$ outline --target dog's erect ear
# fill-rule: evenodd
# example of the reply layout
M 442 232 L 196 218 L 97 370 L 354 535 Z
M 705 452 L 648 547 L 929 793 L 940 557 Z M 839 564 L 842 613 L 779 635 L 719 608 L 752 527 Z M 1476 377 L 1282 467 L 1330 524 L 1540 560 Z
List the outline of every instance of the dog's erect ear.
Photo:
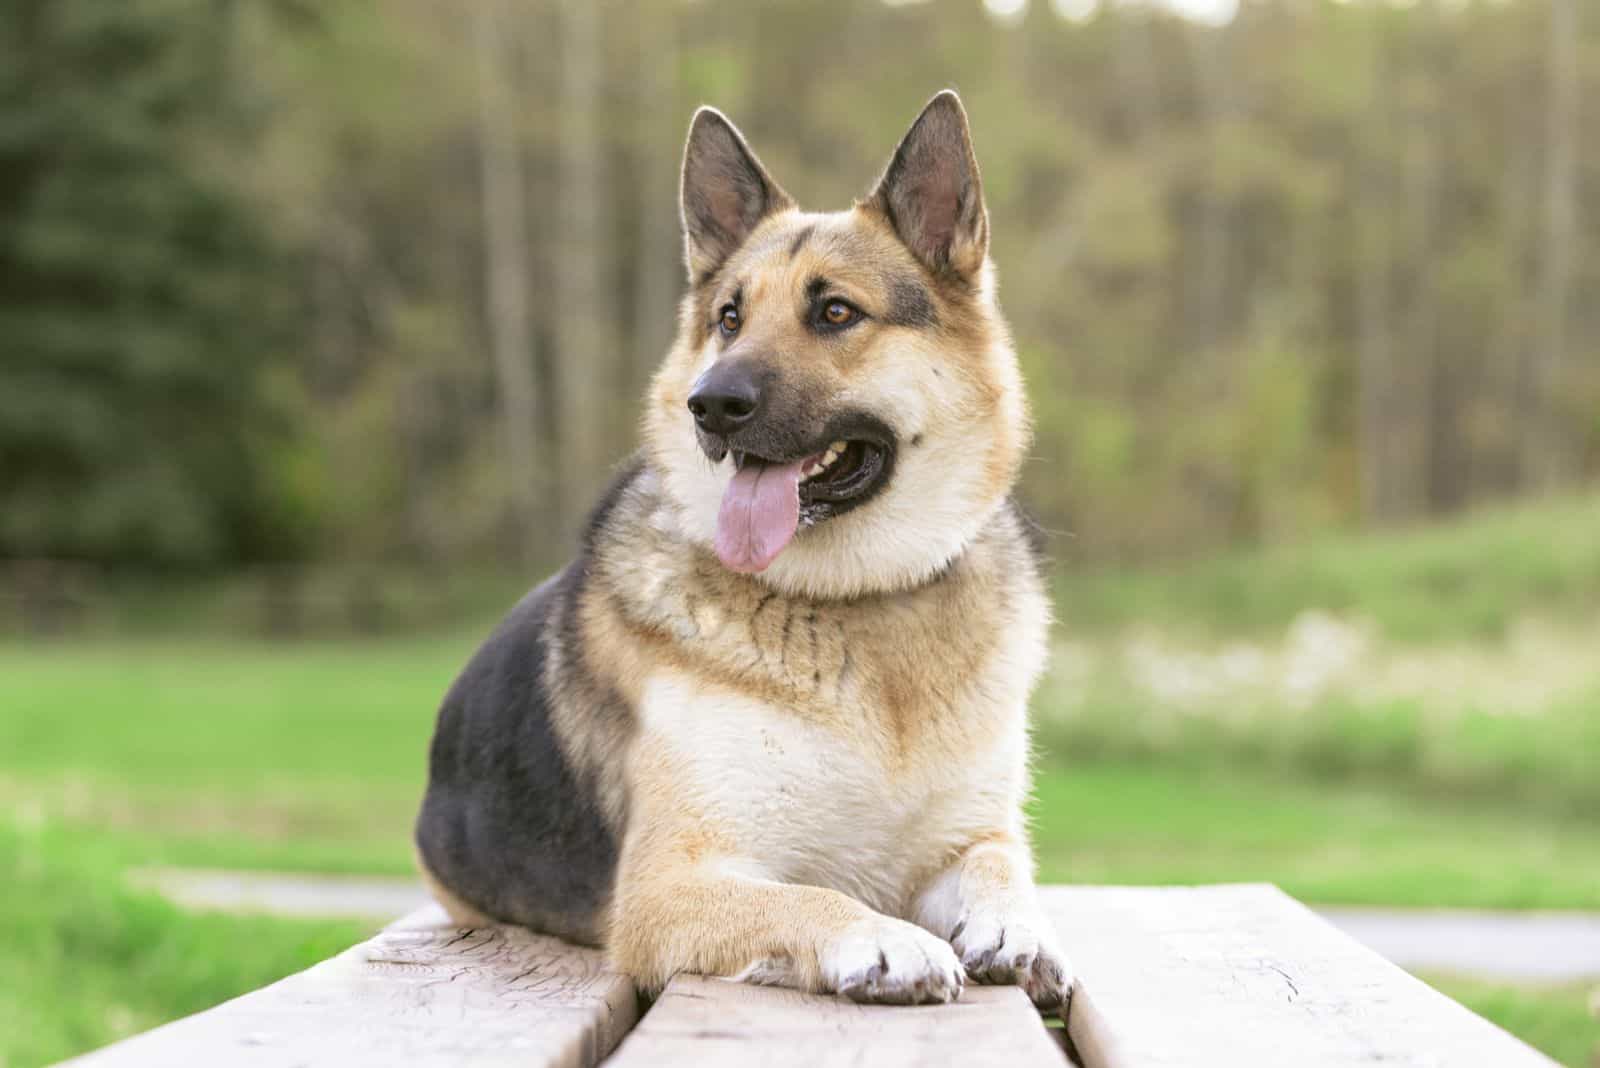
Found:
M 976 274 L 984 263 L 988 242 L 988 219 L 982 196 L 981 181 L 964 110 L 955 91 L 945 90 L 936 95 L 926 106 L 899 145 L 867 203 L 884 214 L 907 247 L 934 273 L 952 271 L 967 277 Z
M 686 258 L 691 284 L 703 280 L 743 243 L 753 229 L 766 215 L 795 205 L 793 201 L 767 173 L 733 124 L 716 109 L 702 106 L 693 117 L 686 145 L 681 184 L 681 210 L 685 236 Z

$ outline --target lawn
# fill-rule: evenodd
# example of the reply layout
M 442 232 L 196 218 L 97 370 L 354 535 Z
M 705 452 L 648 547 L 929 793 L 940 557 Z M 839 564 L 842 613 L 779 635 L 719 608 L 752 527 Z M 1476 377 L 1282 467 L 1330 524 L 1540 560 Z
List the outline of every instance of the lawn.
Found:
M 1600 1063 L 1600 1022 L 1593 1016 L 1590 1007 L 1591 987 L 1587 984 L 1561 984 L 1529 988 L 1490 983 L 1455 976 L 1423 975 L 1424 980 L 1564 1064 L 1576 1068 L 1589 1068 Z
M 0 960 L 0 1065 L 16 1068 L 46 1064 L 154 1026 L 256 988 L 338 952 L 368 934 L 356 924 L 184 914 L 162 900 L 124 887 L 117 858 L 90 839 L 58 836 L 48 824 L 23 825 L 0 822 Z
M 1379 534 L 1346 533 L 1321 536 L 1313 540 L 1136 570 L 1071 567 L 1071 539 L 1057 539 L 1056 552 L 1068 565 L 1059 572 L 1056 588 L 1060 616 L 1074 630 L 1108 631 L 1149 626 L 1216 637 L 1261 636 L 1280 632 L 1305 610 L 1371 619 L 1395 642 L 1504 637 L 1527 614 L 1589 616 L 1600 603 L 1600 493 L 1485 510 L 1455 522 Z
M 470 636 L 441 639 L 311 645 L 171 641 L 0 648 L 0 795 L 14 812 L 49 821 L 55 833 L 127 864 L 150 863 L 403 873 L 410 870 L 408 832 L 422 782 L 425 752 L 436 700 L 471 647 Z M 1310 782 L 1271 767 L 1100 757 L 1086 763 L 1060 751 L 1042 762 L 1033 814 L 1041 865 L 1050 879 L 1107 882 L 1275 881 L 1300 897 L 1326 902 L 1515 907 L 1600 907 L 1600 847 L 1588 816 L 1509 806 L 1492 797 L 1454 798 L 1385 781 Z
M 1042 759 L 1031 813 L 1042 875 L 1052 881 L 1148 883 L 1267 880 L 1310 902 L 1600 909 L 1600 846 L 1594 754 L 1600 750 L 1600 667 L 1593 663 L 1600 571 L 1600 510 L 1590 501 L 1503 513 L 1448 529 L 1326 542 L 1151 573 L 1063 577 L 1057 664 L 1036 705 Z M 436 701 L 479 636 L 467 631 L 439 636 L 278 644 L 215 635 L 0 645 L 0 881 L 0 1068 L 44 1063 L 214 1002 L 320 959 L 365 934 L 353 925 L 189 916 L 122 884 L 126 867 L 155 864 L 386 873 L 409 871 L 409 838 Z M 1443 988 L 1572 1064 L 1597 1040 L 1577 988 L 1515 989 L 1433 977 Z
M 1037 779 L 1034 813 L 1035 845 L 1043 880 L 1127 884 L 1273 881 L 1296 897 L 1314 903 L 1505 908 L 1600 908 L 1600 842 L 1593 819 L 1533 816 L 1488 804 L 1461 804 L 1374 785 L 1333 786 L 1243 773 L 1093 763 L 1076 769 L 1048 768 Z

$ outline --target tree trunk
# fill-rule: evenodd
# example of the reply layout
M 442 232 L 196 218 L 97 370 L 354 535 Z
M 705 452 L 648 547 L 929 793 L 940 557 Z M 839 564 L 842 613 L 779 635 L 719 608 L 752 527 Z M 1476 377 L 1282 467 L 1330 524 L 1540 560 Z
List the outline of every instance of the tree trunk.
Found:
M 1548 489 L 1570 478 L 1571 433 L 1561 395 L 1566 366 L 1577 216 L 1577 168 L 1579 129 L 1578 0 L 1549 0 L 1547 51 L 1548 85 L 1544 123 L 1545 151 L 1542 234 L 1537 296 L 1539 330 L 1533 379 L 1534 408 L 1527 465 L 1533 485 Z
M 1232 110 L 1230 77 L 1225 58 L 1226 30 L 1189 25 L 1183 33 L 1194 74 L 1196 91 L 1203 118 L 1208 166 L 1200 179 L 1197 249 L 1188 278 L 1184 280 L 1183 319 L 1186 351 L 1209 350 L 1221 343 L 1226 329 L 1223 303 L 1227 285 L 1228 233 L 1228 207 L 1218 183 L 1219 162 L 1225 149 L 1221 139 Z
M 1145 13 L 1130 7 L 1115 8 L 1115 31 L 1113 49 L 1113 77 L 1118 89 L 1119 108 L 1123 142 L 1135 145 L 1152 132 L 1157 120 L 1158 102 L 1158 76 L 1151 58 L 1153 36 L 1149 30 Z
M 635 173 L 638 219 L 638 239 L 634 273 L 634 365 L 631 384 L 641 386 L 660 361 L 675 330 L 674 304 L 682 275 L 677 206 L 677 170 L 682 128 L 688 120 L 677 113 L 676 88 L 677 55 L 671 7 L 649 2 L 638 9 L 637 138 L 642 164 Z
M 1525 402 L 1531 397 L 1531 361 L 1528 346 L 1528 307 L 1524 267 L 1534 228 L 1534 140 L 1526 127 L 1527 96 L 1521 91 L 1520 64 L 1513 64 L 1508 72 L 1501 119 L 1504 146 L 1497 207 L 1501 270 L 1497 307 L 1498 313 L 1488 377 L 1494 384 L 1492 395 L 1483 397 L 1483 403 L 1493 414 L 1494 436 L 1485 444 L 1488 457 L 1487 476 L 1477 489 L 1492 496 L 1508 495 L 1522 488 L 1521 451 L 1527 431 Z
M 1367 524 L 1381 523 L 1390 517 L 1390 416 L 1392 379 L 1390 254 L 1389 229 L 1391 222 L 1382 167 L 1389 145 L 1387 116 L 1391 103 L 1384 76 L 1383 47 L 1375 19 L 1370 28 L 1368 61 L 1370 65 L 1367 134 L 1372 142 L 1356 144 L 1358 171 L 1356 201 L 1357 250 L 1359 459 L 1361 478 L 1361 514 Z
M 1438 425 L 1434 397 L 1437 383 L 1442 373 L 1438 330 L 1438 306 L 1434 250 L 1438 239 L 1441 187 L 1438 71 L 1433 56 L 1435 25 L 1431 19 L 1424 21 L 1431 10 L 1418 11 L 1419 25 L 1413 27 L 1412 86 L 1407 105 L 1404 193 L 1404 218 L 1409 227 L 1404 275 L 1408 290 L 1406 324 L 1405 365 L 1400 368 L 1391 434 L 1399 434 L 1395 473 L 1402 476 L 1396 505 L 1402 516 L 1415 516 L 1433 507 L 1433 456 Z
M 479 90 L 478 125 L 482 216 L 490 344 L 495 371 L 505 475 L 521 565 L 532 565 L 538 545 L 537 505 L 538 493 L 537 417 L 529 304 L 530 287 L 523 171 L 504 47 L 505 30 L 501 0 L 484 0 L 470 5 Z
M 559 205 L 560 229 L 556 283 L 559 298 L 555 316 L 557 408 L 560 443 L 560 480 L 561 524 L 572 530 L 587 510 L 603 478 L 612 431 L 619 425 L 618 411 L 634 412 L 632 401 L 616 396 L 614 339 L 608 325 L 617 310 L 606 296 L 604 270 L 608 236 L 602 228 L 605 172 L 601 130 L 602 41 L 600 31 L 600 4 L 595 0 L 562 0 L 562 81 L 560 126 Z

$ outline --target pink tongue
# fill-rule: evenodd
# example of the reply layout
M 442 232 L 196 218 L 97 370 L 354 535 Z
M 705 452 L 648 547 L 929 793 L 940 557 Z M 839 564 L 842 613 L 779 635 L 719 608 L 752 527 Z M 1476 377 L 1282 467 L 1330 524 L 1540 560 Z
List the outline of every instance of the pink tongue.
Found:
M 734 475 L 725 492 L 720 508 L 714 545 L 718 558 L 731 570 L 747 573 L 761 572 L 779 555 L 795 534 L 799 513 L 798 485 L 804 460 L 786 464 L 768 464 L 749 459 Z

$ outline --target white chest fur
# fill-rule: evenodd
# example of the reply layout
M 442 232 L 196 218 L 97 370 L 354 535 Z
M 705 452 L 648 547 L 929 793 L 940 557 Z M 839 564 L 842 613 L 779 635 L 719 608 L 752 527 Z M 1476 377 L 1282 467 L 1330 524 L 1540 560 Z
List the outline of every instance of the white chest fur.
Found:
M 670 760 L 679 802 L 695 808 L 728 844 L 731 862 L 748 866 L 752 875 L 834 888 L 884 912 L 900 913 L 919 883 L 977 835 L 1002 827 L 1013 830 L 1025 779 L 1026 736 L 1021 693 L 1002 708 L 971 708 L 971 714 L 987 719 L 978 745 L 963 745 L 959 756 L 933 740 L 906 759 L 894 759 L 866 709 L 855 717 L 845 705 L 837 717 L 823 723 L 680 673 L 663 671 L 651 677 L 640 704 L 644 730 L 636 741 Z

